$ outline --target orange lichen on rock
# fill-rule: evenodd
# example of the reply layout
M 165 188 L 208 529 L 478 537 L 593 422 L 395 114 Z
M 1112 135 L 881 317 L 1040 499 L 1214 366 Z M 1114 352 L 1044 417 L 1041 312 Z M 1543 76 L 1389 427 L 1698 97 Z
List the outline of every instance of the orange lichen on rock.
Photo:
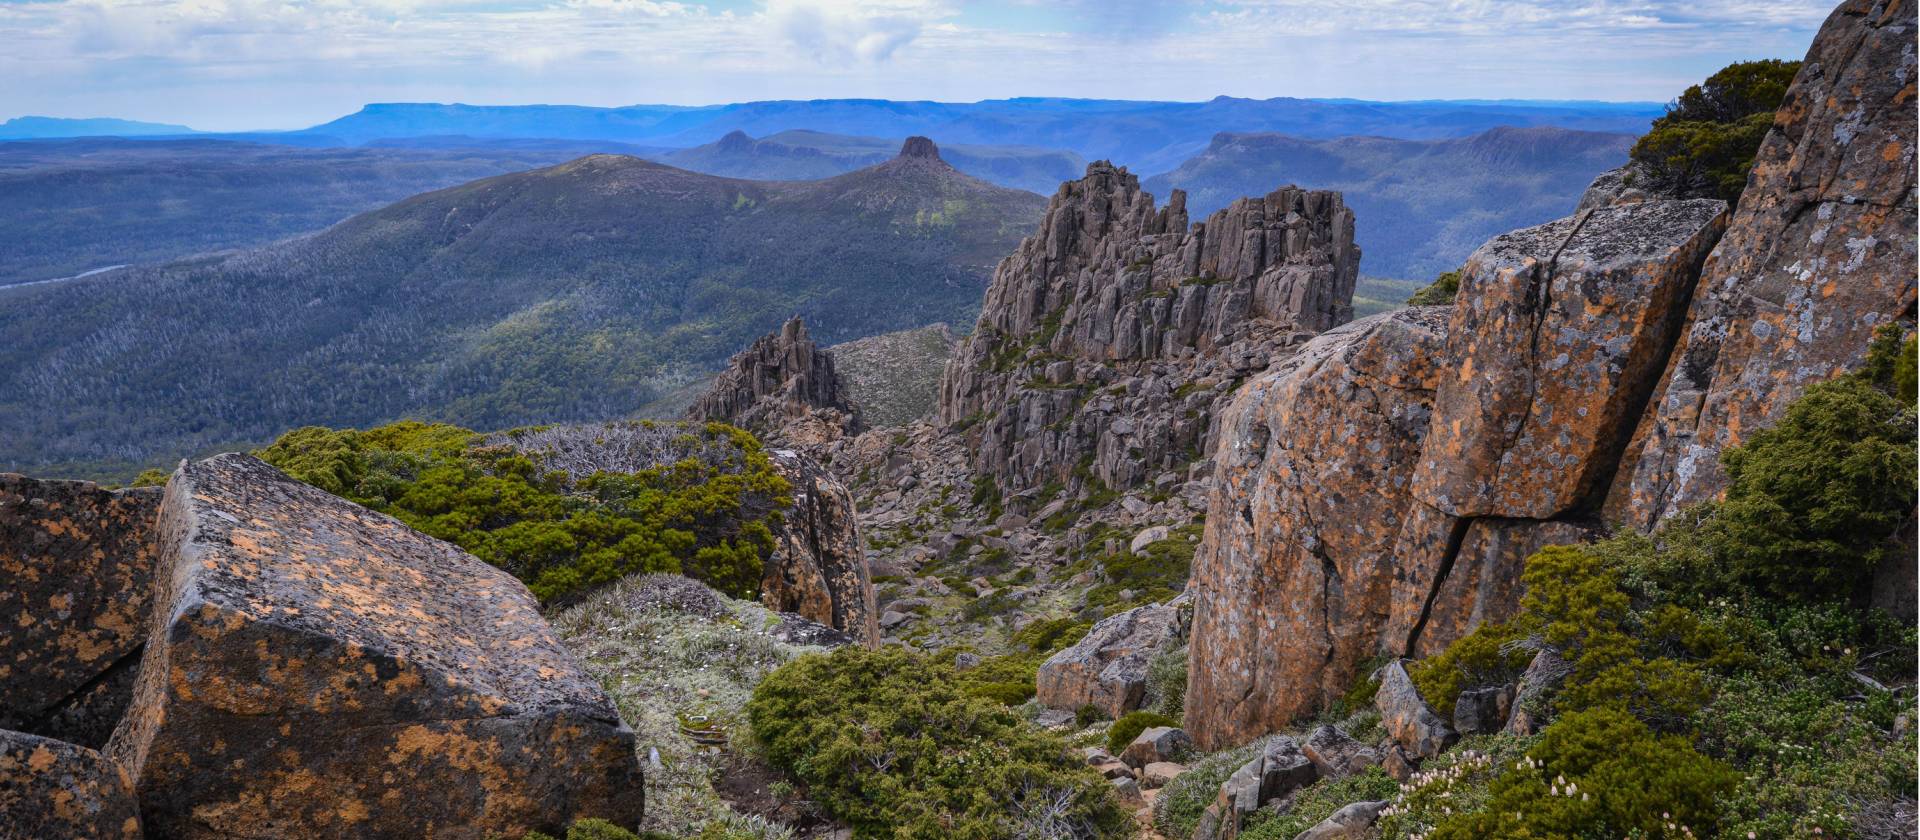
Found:
M 444 543 L 296 481 L 251 457 L 229 455 L 184 465 L 169 484 L 156 532 L 161 567 L 149 643 L 129 715 L 109 749 L 131 769 L 151 830 L 173 838 L 296 836 L 307 838 L 385 836 L 473 838 L 531 828 L 555 829 L 578 817 L 603 817 L 631 826 L 640 818 L 642 792 L 632 733 L 620 723 L 610 701 L 554 636 L 525 588 L 510 576 Z
M 139 840 L 142 836 L 139 814 L 128 775 L 99 752 L 75 744 L 10 730 L 0 730 L 0 838 L 26 840 L 57 840 L 61 838 L 87 838 L 91 840 Z

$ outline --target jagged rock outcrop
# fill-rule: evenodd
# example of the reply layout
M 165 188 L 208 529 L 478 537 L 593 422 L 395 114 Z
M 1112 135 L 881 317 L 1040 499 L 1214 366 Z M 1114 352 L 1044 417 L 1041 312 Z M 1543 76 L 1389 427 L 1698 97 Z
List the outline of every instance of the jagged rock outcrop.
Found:
M 95 748 L 103 746 L 124 709 L 145 638 L 153 559 L 149 532 L 159 506 L 160 488 L 107 491 L 90 482 L 35 479 L 0 473 L 0 602 L 0 692 L 0 728 L 31 732 Z
M 874 589 L 859 534 L 854 502 L 850 491 L 813 460 L 790 450 L 774 450 L 771 454 L 775 466 L 792 487 L 793 504 L 775 535 L 776 547 L 766 563 L 761 589 L 763 602 L 774 611 L 794 613 L 852 635 L 859 642 L 872 647 L 880 639 Z
M 731 359 L 728 366 L 686 412 L 689 420 L 726 422 L 744 428 L 769 441 L 797 445 L 823 444 L 860 431 L 863 427 L 858 411 L 835 370 L 833 357 L 816 346 L 801 319 L 794 316 L 777 331 L 759 339 Z
M 157 561 L 148 639 L 131 706 L 106 751 L 132 775 L 148 833 L 169 838 L 305 837 L 478 837 L 537 828 L 553 832 L 575 817 L 600 816 L 631 827 L 641 818 L 641 776 L 631 731 L 621 724 L 609 699 L 555 637 L 526 589 L 510 576 L 448 545 L 284 475 L 250 456 L 226 455 L 183 465 L 168 483 L 153 536 Z
M 0 840 L 140 840 L 143 834 L 132 784 L 122 769 L 97 751 L 64 741 L 0 728 Z
M 1057 482 L 1077 489 L 1092 479 L 1119 488 L 1134 487 L 1200 457 L 1207 448 L 1210 417 L 1240 380 L 1261 370 L 1310 335 L 1347 321 L 1360 252 L 1353 244 L 1353 217 L 1336 193 L 1283 188 L 1262 198 L 1242 199 L 1189 229 L 1181 191 L 1160 208 L 1126 169 L 1096 161 L 1080 181 L 1062 184 L 1041 225 L 996 271 L 975 330 L 949 363 L 942 384 L 939 421 L 966 436 L 974 449 L 974 469 L 1010 492 Z
M 1633 423 L 1664 363 L 1698 268 L 1724 223 L 1724 203 L 1700 200 L 1648 202 L 1608 207 L 1496 238 L 1480 248 L 1464 267 L 1461 292 L 1452 308 L 1420 307 L 1370 319 L 1319 336 L 1297 356 L 1245 386 L 1221 418 L 1207 533 L 1195 563 L 1196 611 L 1187 722 L 1206 747 L 1238 743 L 1311 711 L 1353 685 L 1360 663 L 1380 653 L 1396 656 L 1438 649 L 1482 620 L 1504 620 L 1518 604 L 1517 569 L 1541 545 L 1586 537 Z
M 1150 604 L 1102 619 L 1077 643 L 1054 654 L 1040 666 L 1036 677 L 1037 699 L 1043 706 L 1074 711 L 1085 705 L 1092 705 L 1113 719 L 1140 707 L 1146 688 L 1148 667 L 1154 657 L 1176 646 L 1182 636 L 1179 607 L 1169 604 Z
M 1645 529 L 1690 504 L 1715 498 L 1725 489 L 1719 454 L 1775 420 L 1806 387 L 1859 366 L 1876 326 L 1913 315 L 1916 295 L 1916 9 L 1907 0 L 1846 0 L 1830 15 L 1814 42 L 1761 148 L 1729 229 L 1702 273 L 1679 347 L 1637 436 L 1638 458 L 1621 468 L 1621 481 L 1608 505 L 1609 516 Z

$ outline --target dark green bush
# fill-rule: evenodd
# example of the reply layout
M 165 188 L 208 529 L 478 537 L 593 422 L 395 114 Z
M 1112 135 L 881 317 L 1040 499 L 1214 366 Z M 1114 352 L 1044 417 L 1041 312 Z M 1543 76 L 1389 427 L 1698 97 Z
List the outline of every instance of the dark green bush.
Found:
M 1799 67 L 1799 62 L 1768 60 L 1732 64 L 1684 92 L 1634 145 L 1630 155 L 1650 183 L 1637 184 L 1662 193 L 1690 197 L 1714 197 L 1735 202 L 1744 188 L 1754 158 Z
M 1460 269 L 1439 274 L 1432 283 L 1416 291 L 1407 301 L 1408 306 L 1450 305 L 1458 294 L 1462 277 Z
M 539 467 L 534 455 L 455 426 L 406 421 L 363 431 L 307 427 L 289 432 L 258 455 L 299 480 L 397 518 L 427 534 L 448 541 L 522 579 L 542 601 L 564 601 L 634 572 L 682 572 L 737 598 L 754 596 L 781 511 L 790 503 L 790 489 L 751 434 L 719 424 L 660 427 L 670 451 L 694 454 L 632 472 L 599 471 L 576 477 Z
M 1010 709 L 964 692 L 951 667 L 896 647 L 869 651 L 851 647 L 803 657 L 783 666 L 763 680 L 747 707 L 752 729 L 770 761 L 806 784 L 809 796 L 863 837 L 992 839 L 1019 836 L 1094 838 L 1127 836 L 1131 820 L 1111 799 L 1106 783 L 1068 753 L 1063 742 L 1033 728 Z
M 1789 407 L 1778 425 L 1755 432 L 1744 444 L 1722 453 L 1730 483 L 1714 525 L 1717 548 L 1737 578 L 1769 597 L 1791 601 L 1829 600 L 1848 597 L 1861 587 L 1874 566 L 1895 549 L 1889 538 L 1913 514 L 1916 502 L 1916 440 L 1913 404 L 1897 399 L 1894 377 L 1905 343 L 1896 328 L 1880 333 L 1864 370 L 1813 386 Z
M 1683 736 L 1660 735 L 1620 708 L 1596 708 L 1565 714 L 1546 729 L 1523 763 L 1504 769 L 1492 784 L 1492 800 L 1484 807 L 1442 821 L 1431 836 L 1436 840 L 1475 840 L 1492 837 L 1680 837 L 1683 825 L 1695 836 L 1711 836 L 1720 822 L 1719 800 L 1733 790 L 1741 778 L 1732 768 L 1698 753 Z
M 1415 663 L 1407 670 L 1421 696 L 1442 716 L 1451 719 L 1459 694 L 1464 690 L 1511 681 L 1523 671 L 1534 655 L 1534 651 L 1512 644 L 1526 635 L 1508 624 L 1489 622 L 1451 644 L 1440 654 Z M 1374 692 L 1378 690 L 1378 683 L 1368 679 Z
M 1133 711 L 1123 715 L 1108 729 L 1107 748 L 1116 757 L 1136 738 L 1147 729 L 1157 727 L 1178 727 L 1179 721 L 1161 714 L 1145 711 Z

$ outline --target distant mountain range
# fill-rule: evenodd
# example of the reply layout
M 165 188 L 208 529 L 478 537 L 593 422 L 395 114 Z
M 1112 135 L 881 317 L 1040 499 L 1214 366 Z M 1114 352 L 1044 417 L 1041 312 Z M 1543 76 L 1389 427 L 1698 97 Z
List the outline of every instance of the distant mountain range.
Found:
M 1640 133 L 1664 108 L 1658 103 L 1428 101 L 1384 102 L 1282 98 L 1255 100 L 1221 96 L 1205 102 L 1181 102 L 1024 98 L 962 103 L 878 100 L 763 101 L 698 107 L 640 105 L 617 108 L 536 105 L 502 106 L 390 103 L 369 105 L 358 112 L 306 130 L 357 144 L 386 137 L 458 134 L 503 137 L 564 137 L 683 147 L 716 141 L 734 130 L 758 137 L 791 129 L 875 137 L 930 136 L 945 144 L 1021 145 L 1070 150 L 1089 159 L 1110 159 L 1145 173 L 1168 170 L 1204 148 L 1218 132 L 1282 132 L 1306 138 L 1370 135 L 1416 140 L 1466 136 L 1498 126 L 1554 126 L 1582 130 Z
M 84 118 L 80 119 L 33 116 L 22 116 L 0 123 L 0 140 L 104 136 L 143 136 L 192 134 L 194 129 L 181 125 L 144 122 L 110 118 Z
M 900 146 L 900 140 L 842 135 L 808 130 L 788 130 L 758 140 L 738 130 L 706 145 L 643 155 L 652 159 L 690 170 L 731 177 L 776 180 L 798 180 L 824 178 L 879 163 L 892 156 Z M 1034 147 L 942 144 L 942 157 L 961 171 L 990 182 L 1043 194 L 1051 194 L 1062 182 L 1082 176 L 1087 161 L 1074 152 Z
M 411 416 L 450 420 L 479 428 L 624 416 L 675 386 L 712 371 L 733 352 L 796 313 L 827 343 L 928 324 L 971 322 L 993 264 L 1034 228 L 1046 202 L 1038 195 L 995 186 L 955 171 L 923 140 L 886 163 L 819 181 L 775 182 L 720 178 L 624 156 L 602 155 L 428 193 L 347 220 L 320 233 L 261 249 L 0 292 L 0 470 L 111 476 L 210 448 L 256 445 L 300 424 L 358 426 Z
M 346 116 L 298 131 L 217 134 L 219 138 L 313 146 L 353 146 L 405 138 L 560 140 L 595 140 L 645 147 L 689 148 L 718 141 L 736 130 L 757 138 L 797 130 L 876 138 L 924 135 L 948 145 L 1021 146 L 1070 151 L 1087 159 L 1109 159 L 1140 172 L 1163 172 L 1205 149 L 1216 132 L 1279 132 L 1310 139 L 1365 135 L 1414 140 L 1469 136 L 1497 126 L 1552 126 L 1580 130 L 1639 134 L 1664 109 L 1661 103 L 1635 103 L 1465 100 L 1451 101 L 1377 102 L 1345 99 L 1245 99 L 1222 96 L 1203 102 L 1020 98 L 963 103 L 853 99 L 748 102 L 703 106 L 637 105 L 611 108 L 563 105 L 489 106 L 429 103 L 376 103 Z
M 1283 184 L 1341 191 L 1356 217 L 1356 241 L 1362 246 L 1362 273 L 1393 278 L 1427 278 L 1458 267 L 1473 250 L 1495 234 L 1569 215 L 1592 178 L 1625 162 L 1634 135 L 1570 130 L 1556 127 L 1498 128 L 1461 138 L 1422 141 L 1358 136 L 1317 141 L 1279 134 L 1221 134 L 1201 153 L 1169 172 L 1144 180 L 1145 187 L 1163 197 L 1175 188 L 1188 190 L 1188 208 L 1196 219 L 1246 195 L 1261 194 Z

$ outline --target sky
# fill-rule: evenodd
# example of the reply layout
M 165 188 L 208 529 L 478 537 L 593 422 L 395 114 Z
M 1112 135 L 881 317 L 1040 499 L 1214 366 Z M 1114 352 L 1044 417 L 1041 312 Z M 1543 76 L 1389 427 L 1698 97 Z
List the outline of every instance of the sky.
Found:
M 24 115 L 142 119 L 222 131 L 306 127 L 352 112 L 368 102 L 424 101 L 481 104 L 705 104 L 756 100 L 854 97 L 966 101 L 1017 95 L 1194 101 L 1216 97 L 1344 97 L 1381 100 L 1518 98 L 1663 101 L 1732 60 L 1802 57 L 1833 0 L 845 0 L 0 0 L 0 118 Z

